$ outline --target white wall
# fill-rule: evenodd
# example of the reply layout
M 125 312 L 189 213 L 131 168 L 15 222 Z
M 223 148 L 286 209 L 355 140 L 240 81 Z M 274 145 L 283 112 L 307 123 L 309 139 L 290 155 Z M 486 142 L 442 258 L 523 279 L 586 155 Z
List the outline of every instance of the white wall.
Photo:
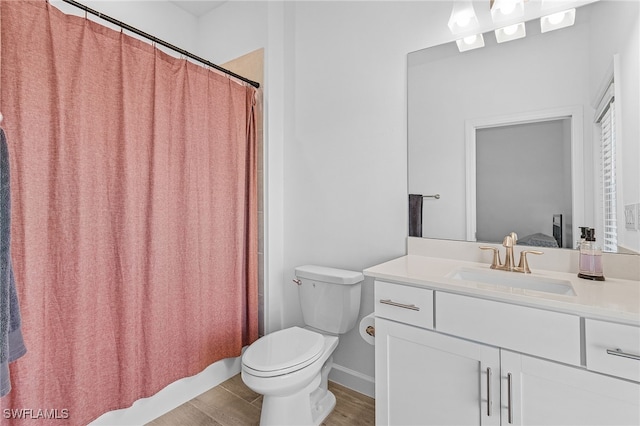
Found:
M 82 0 L 81 3 L 93 9 L 150 34 L 162 40 L 191 52 L 195 49 L 197 37 L 197 18 L 178 7 L 166 1 L 154 1 L 134 0 L 120 1 L 98 0 Z M 68 14 L 74 14 L 80 16 L 86 15 L 81 9 L 58 0 L 50 0 L 51 4 Z M 106 26 L 119 30 L 119 28 L 99 18 L 88 14 L 88 18 Z
M 406 54 L 420 45 L 422 5 L 413 3 L 361 2 L 295 2 L 295 135 L 285 143 L 285 276 L 292 279 L 294 266 L 309 263 L 359 270 L 405 253 L 407 229 L 406 152 Z M 343 337 L 333 359 L 335 363 L 370 377 L 374 375 L 374 348 L 365 343 L 355 329 Z M 295 286 L 285 284 L 285 305 L 291 308 L 284 325 L 300 322 Z M 373 285 L 369 280 L 362 287 L 361 317 L 373 311 Z
M 198 54 L 217 64 L 225 63 L 241 55 L 267 46 L 268 38 L 268 19 L 269 1 L 232 1 L 225 3 L 203 16 L 199 18 L 197 28 L 198 37 L 197 46 Z

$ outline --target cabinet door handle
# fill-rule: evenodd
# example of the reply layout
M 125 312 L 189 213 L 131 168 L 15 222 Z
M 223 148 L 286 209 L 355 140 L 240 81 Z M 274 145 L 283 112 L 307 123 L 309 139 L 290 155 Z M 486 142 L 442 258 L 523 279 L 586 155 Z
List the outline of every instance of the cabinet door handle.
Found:
M 513 423 L 513 416 L 512 395 L 512 374 L 508 372 L 507 377 L 507 391 L 508 397 L 507 395 L 508 413 L 508 423 L 511 424 Z
M 486 372 L 487 370 L 487 416 L 492 416 L 492 407 L 491 388 L 491 372 L 492 374 L 491 368 L 487 367 Z
M 420 308 L 411 303 L 411 305 L 395 302 L 390 299 L 384 299 L 386 300 L 380 299 L 380 303 L 389 305 L 402 308 L 417 311 L 421 310 L 420 309 Z
M 618 348 L 614 350 L 608 349 L 606 350 L 607 354 L 631 359 L 640 361 L 640 355 L 633 354 L 624 352 L 620 349 Z

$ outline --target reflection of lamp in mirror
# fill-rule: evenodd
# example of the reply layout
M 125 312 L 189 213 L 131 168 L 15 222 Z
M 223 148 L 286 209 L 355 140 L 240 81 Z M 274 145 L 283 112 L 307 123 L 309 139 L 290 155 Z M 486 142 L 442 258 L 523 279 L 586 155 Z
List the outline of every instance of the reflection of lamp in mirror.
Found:
M 448 23 L 448 27 L 453 34 L 458 34 L 472 30 L 478 26 L 478 21 L 471 1 L 464 1 L 460 2 L 455 2 Z
M 541 25 L 541 32 L 544 33 L 550 31 L 567 27 L 573 25 L 575 21 L 576 8 L 567 10 L 551 14 L 552 15 L 543 16 L 540 21 Z
M 495 34 L 497 42 L 500 43 L 517 39 L 522 38 L 526 36 L 525 23 L 520 23 L 512 25 L 506 27 L 495 30 Z
M 456 43 L 460 52 L 462 52 L 482 47 L 484 47 L 484 39 L 482 34 L 478 34 L 476 35 L 472 35 L 465 37 L 462 39 L 456 40 Z
M 524 0 L 495 0 L 491 6 L 491 13 L 492 19 L 494 23 L 499 23 L 518 18 L 522 17 L 524 14 Z

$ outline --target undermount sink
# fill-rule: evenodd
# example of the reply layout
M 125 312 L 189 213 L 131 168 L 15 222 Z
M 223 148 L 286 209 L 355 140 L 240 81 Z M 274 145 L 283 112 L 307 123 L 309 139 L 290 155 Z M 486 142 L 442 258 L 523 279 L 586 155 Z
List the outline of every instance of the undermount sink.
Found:
M 449 277 L 455 280 L 469 281 L 508 287 L 532 290 L 542 292 L 572 296 L 576 295 L 569 281 L 537 276 L 527 275 L 515 272 L 499 271 L 488 269 L 487 270 L 471 268 L 459 268 L 451 273 Z

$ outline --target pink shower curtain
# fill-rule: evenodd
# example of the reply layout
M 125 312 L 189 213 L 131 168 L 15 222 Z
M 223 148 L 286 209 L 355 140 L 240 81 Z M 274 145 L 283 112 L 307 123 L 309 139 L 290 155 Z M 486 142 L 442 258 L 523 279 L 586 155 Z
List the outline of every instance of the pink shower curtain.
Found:
M 9 408 L 31 421 L 37 415 L 61 418 L 51 423 L 85 424 L 108 410 L 126 407 L 139 398 L 150 396 L 177 379 L 196 374 L 215 361 L 239 355 L 242 347 L 257 339 L 257 205 L 255 116 L 254 109 L 255 89 L 184 60 L 175 59 L 138 40 L 85 19 L 67 15 L 42 1 L 1 1 L 0 109 L 9 144 L 12 182 L 12 249 L 27 355 L 11 365 L 12 392 L 0 404 L 3 425 Z

